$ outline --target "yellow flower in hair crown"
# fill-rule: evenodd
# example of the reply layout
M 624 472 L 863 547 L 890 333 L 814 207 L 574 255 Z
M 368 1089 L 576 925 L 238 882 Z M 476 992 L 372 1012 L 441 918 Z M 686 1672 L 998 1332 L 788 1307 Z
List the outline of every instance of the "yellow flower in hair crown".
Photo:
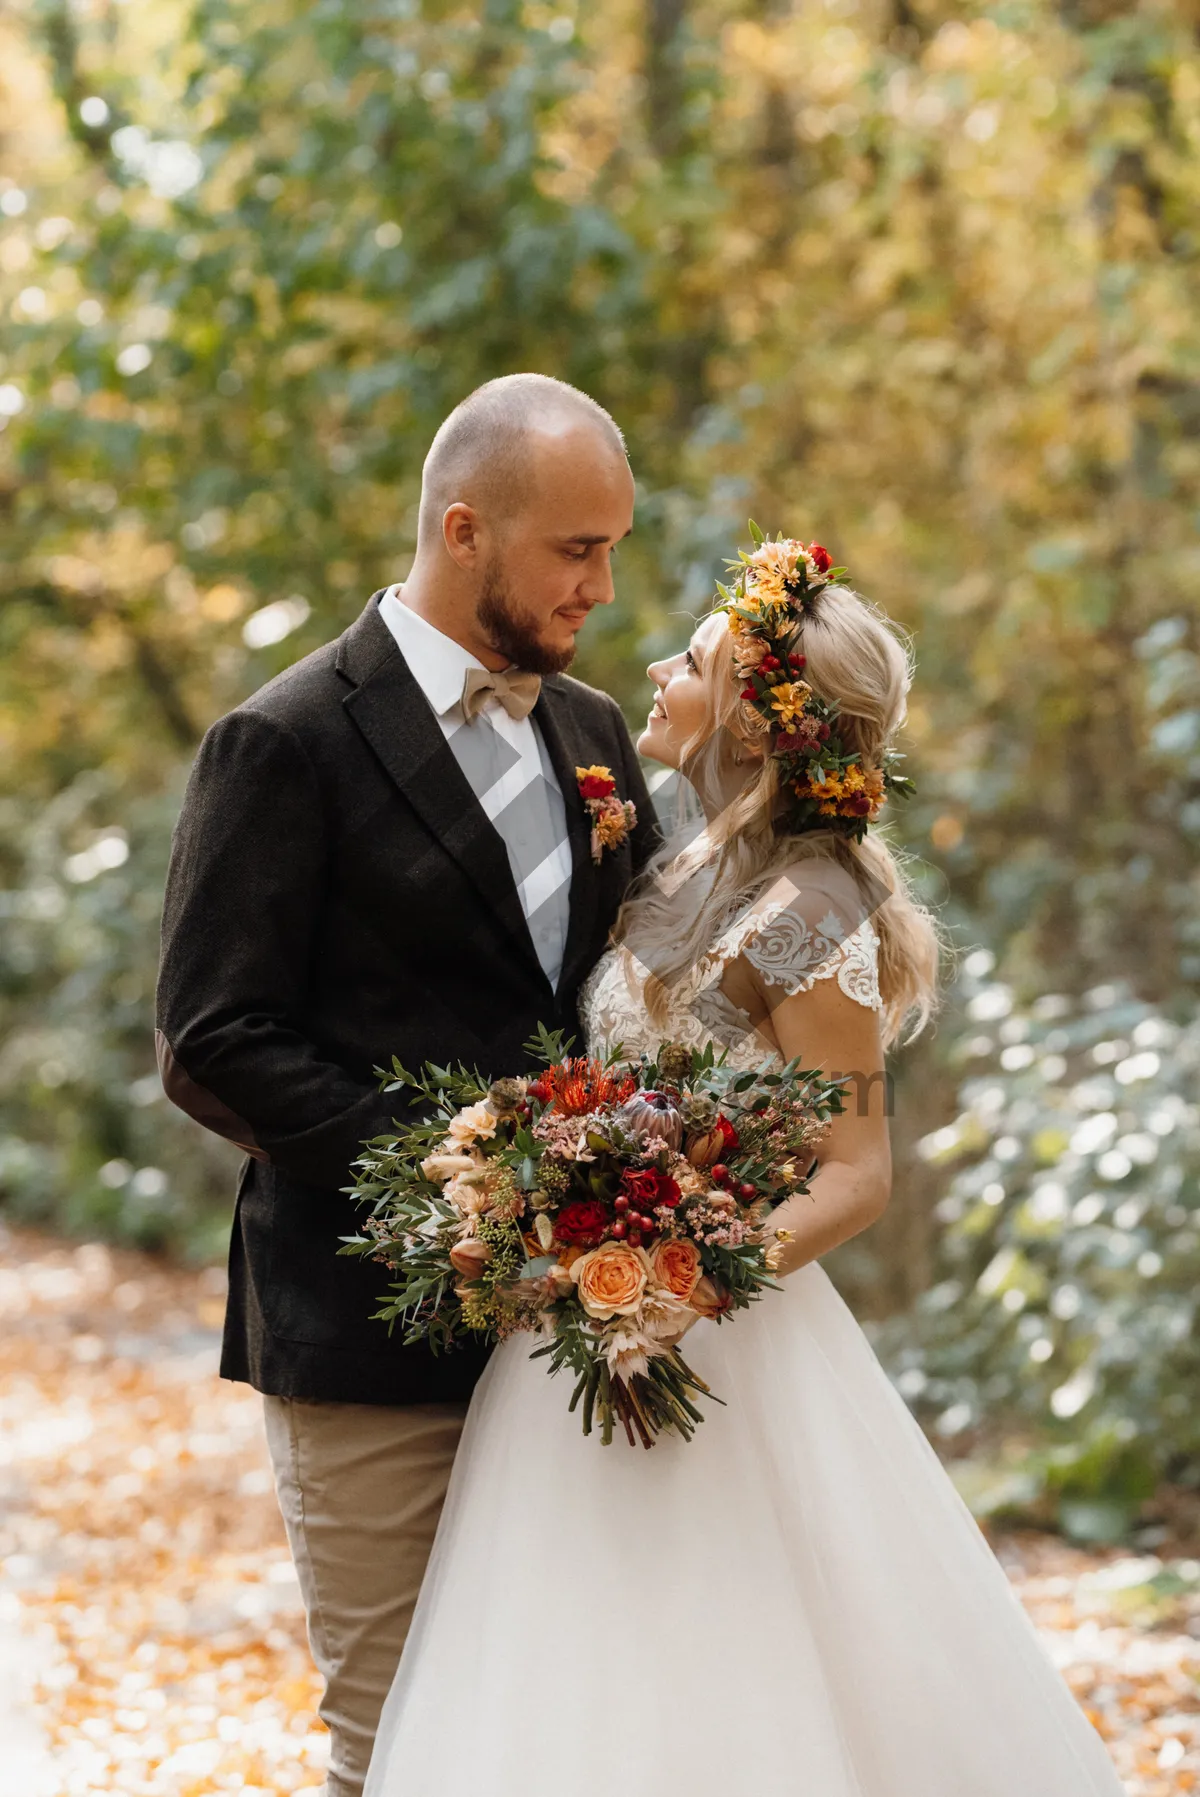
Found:
M 912 781 L 896 771 L 904 756 L 887 749 L 878 767 L 863 767 L 859 752 L 849 750 L 839 728 L 838 707 L 815 693 L 804 677 L 807 661 L 802 649 L 804 625 L 815 613 L 821 592 L 847 574 L 820 543 L 781 538 L 770 541 L 752 520 L 749 526 L 754 548 L 728 564 L 734 576 L 729 586 L 717 582 L 721 603 L 716 609 L 727 613 L 737 677 L 744 682 L 740 696 L 753 730 L 771 735 L 771 754 L 780 764 L 780 787 L 786 803 L 780 826 L 792 833 L 827 828 L 860 841 L 890 795 L 909 796 L 915 791 Z
M 589 767 L 576 767 L 576 775 L 580 793 L 592 822 L 591 841 L 591 857 L 596 866 L 601 863 L 604 851 L 620 847 L 637 824 L 636 807 L 632 801 L 623 801 L 616 794 L 616 782 L 608 766 L 594 765 Z

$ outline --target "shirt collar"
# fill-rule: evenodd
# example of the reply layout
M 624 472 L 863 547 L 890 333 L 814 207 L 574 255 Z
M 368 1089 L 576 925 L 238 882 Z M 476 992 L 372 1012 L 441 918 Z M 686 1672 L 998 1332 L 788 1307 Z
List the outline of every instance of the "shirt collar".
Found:
M 379 602 L 380 615 L 400 649 L 410 670 L 436 714 L 441 718 L 462 702 L 465 672 L 471 668 L 482 668 L 483 664 L 462 646 L 402 602 L 395 585 L 387 590 Z

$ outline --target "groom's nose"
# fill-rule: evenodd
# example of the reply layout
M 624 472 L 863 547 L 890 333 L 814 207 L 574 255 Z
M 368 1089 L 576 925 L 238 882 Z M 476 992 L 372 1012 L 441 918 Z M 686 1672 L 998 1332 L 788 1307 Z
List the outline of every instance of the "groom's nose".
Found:
M 609 560 L 606 556 L 595 569 L 590 569 L 578 585 L 578 593 L 591 605 L 607 605 L 613 603 L 615 598 L 615 590 L 611 565 Z

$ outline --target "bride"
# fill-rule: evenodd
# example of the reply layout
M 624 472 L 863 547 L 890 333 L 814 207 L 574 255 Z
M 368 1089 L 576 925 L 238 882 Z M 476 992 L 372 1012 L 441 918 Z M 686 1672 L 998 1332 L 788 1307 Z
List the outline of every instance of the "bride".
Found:
M 725 1325 L 703 1317 L 688 1338 L 687 1359 L 721 1396 L 690 1443 L 664 1435 L 648 1453 L 584 1438 L 560 1388 L 518 1335 L 499 1346 L 474 1397 L 413 1626 L 382 1717 L 364 1797 L 1120 1797 L 1121 1788 L 1105 1749 L 1053 1665 L 965 1505 L 818 1260 L 879 1217 L 891 1188 L 883 1051 L 933 1012 L 938 952 L 936 930 L 871 821 L 893 786 L 891 740 L 902 720 L 910 673 L 905 650 L 879 611 L 830 577 L 824 550 L 768 543 L 743 581 L 743 602 L 707 617 L 684 652 L 649 669 L 657 694 L 638 749 L 684 774 L 701 798 L 707 824 L 689 843 L 669 845 L 630 901 L 580 1003 L 590 1050 L 633 1058 L 667 1040 L 715 1046 L 744 1068 L 793 1057 L 848 1080 L 848 1107 L 833 1121 L 808 1188 L 772 1213 L 772 1256 L 784 1286 Z M 857 771 L 805 779 L 795 770 L 820 763 L 832 718 Z M 801 578 L 779 579 L 785 550 Z

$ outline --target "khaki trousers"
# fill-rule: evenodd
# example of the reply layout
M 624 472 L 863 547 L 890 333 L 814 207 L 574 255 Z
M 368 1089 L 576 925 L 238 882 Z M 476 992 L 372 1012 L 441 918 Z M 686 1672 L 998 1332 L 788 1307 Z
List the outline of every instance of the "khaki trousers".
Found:
M 438 1522 L 467 1407 L 466 1402 L 394 1407 L 308 1402 L 268 1396 L 264 1398 L 266 1430 L 278 1497 L 306 1611 L 311 1649 L 326 1690 L 319 1710 L 333 1737 L 325 1797 L 360 1797 L 382 1708 L 400 1658 Z

